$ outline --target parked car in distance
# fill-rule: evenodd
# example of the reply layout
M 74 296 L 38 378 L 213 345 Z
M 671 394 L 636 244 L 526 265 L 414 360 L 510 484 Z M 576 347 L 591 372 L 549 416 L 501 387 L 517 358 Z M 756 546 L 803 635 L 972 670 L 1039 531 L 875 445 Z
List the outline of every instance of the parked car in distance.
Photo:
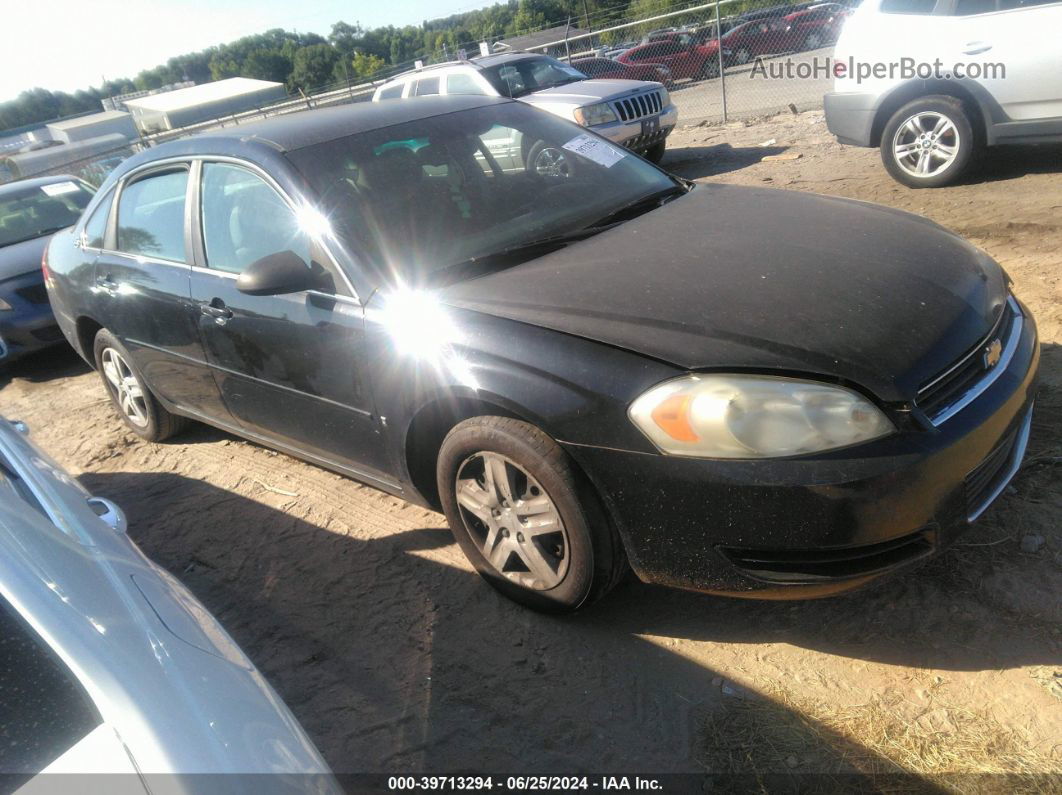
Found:
M 717 40 L 690 33 L 679 33 L 631 48 L 616 59 L 620 63 L 633 66 L 639 66 L 643 64 L 661 64 L 670 70 L 672 79 L 683 79 L 704 80 L 718 77 L 720 72 Z M 724 61 L 729 57 L 728 52 L 724 51 Z
M 596 57 L 571 60 L 571 66 L 577 69 L 588 77 L 595 79 L 622 79 L 660 82 L 666 86 L 671 82 L 671 71 L 662 64 L 625 64 L 609 58 Z
M 662 83 L 625 79 L 592 79 L 575 68 L 548 56 L 523 53 L 506 53 L 427 67 L 397 76 L 376 89 L 372 101 L 433 95 L 483 95 L 516 99 L 587 127 L 595 132 L 656 162 L 663 157 L 667 140 L 677 121 L 677 111 Z M 518 136 L 499 134 L 504 140 L 499 146 L 522 146 L 523 164 L 530 169 L 555 169 L 556 163 L 551 152 L 534 151 L 534 141 L 524 141 Z
M 846 22 L 834 53 L 837 62 L 853 59 L 858 63 L 899 62 L 903 57 L 921 65 L 943 64 L 942 69 L 907 79 L 897 71 L 879 76 L 835 75 L 834 90 L 825 96 L 825 114 L 828 128 L 844 144 L 880 148 L 885 168 L 894 179 L 909 187 L 941 187 L 958 181 L 987 148 L 1010 144 L 1036 144 L 1062 141 L 1062 56 L 1057 33 L 1062 23 L 1062 3 L 1022 3 L 1017 0 L 865 0 Z
M 991 504 L 1018 470 L 1028 438 L 1039 352 L 1035 323 L 992 258 L 927 219 L 872 204 L 806 193 L 685 182 L 576 125 L 518 102 L 474 95 L 318 109 L 161 144 L 126 161 L 103 186 L 80 225 L 57 236 L 48 253 L 49 290 L 65 335 L 94 367 L 125 426 L 149 441 L 163 439 L 193 418 L 309 460 L 414 502 L 443 510 L 459 545 L 484 578 L 516 601 L 544 610 L 573 610 L 606 593 L 629 565 L 645 581 L 754 598 L 822 596 L 858 586 L 941 551 Z M 567 167 L 552 174 L 505 167 L 490 151 L 487 136 L 500 127 L 544 143 Z
M 29 179 L 0 185 L 0 333 L 7 341 L 10 360 L 41 349 L 65 342 L 55 322 L 47 297 L 41 266 L 43 252 L 53 232 L 74 224 L 93 195 L 93 188 L 73 176 L 65 175 Z
M 54 774 L 124 774 L 122 792 L 145 791 L 203 792 L 199 774 L 288 774 L 256 777 L 253 790 L 272 792 L 340 792 L 327 766 L 289 710 L 222 627 L 182 584 L 147 558 L 127 535 L 125 515 L 114 503 L 89 494 L 28 438 L 25 424 L 0 419 L 0 635 L 3 639 L 4 710 L 0 719 L 5 740 L 0 763 L 6 786 L 31 785 L 39 773 L 49 777 L 42 786 L 56 787 Z M 213 781 L 213 791 L 249 791 L 235 779 Z M 154 787 L 149 783 L 155 775 L 166 777 Z

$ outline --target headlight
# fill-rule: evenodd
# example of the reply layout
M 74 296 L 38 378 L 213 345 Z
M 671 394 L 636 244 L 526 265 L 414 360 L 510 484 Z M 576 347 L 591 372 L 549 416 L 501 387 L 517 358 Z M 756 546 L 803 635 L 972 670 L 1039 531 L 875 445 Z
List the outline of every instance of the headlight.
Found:
M 618 120 L 616 115 L 608 103 L 598 103 L 598 104 L 577 108 L 574 112 L 574 117 L 577 122 L 585 126 L 594 126 Z
M 11 311 L 12 307 L 9 303 L 2 298 L 0 298 L 0 311 Z
M 671 103 L 670 97 L 669 93 L 667 89 L 662 87 L 663 88 L 659 89 L 661 104 L 661 108 L 667 108 Z
M 677 456 L 734 459 L 754 459 L 797 455 L 833 449 L 879 438 L 896 430 L 887 417 L 864 397 L 849 389 L 811 381 L 777 377 L 736 374 L 687 375 L 658 385 L 637 398 L 628 410 L 631 420 L 663 452 Z

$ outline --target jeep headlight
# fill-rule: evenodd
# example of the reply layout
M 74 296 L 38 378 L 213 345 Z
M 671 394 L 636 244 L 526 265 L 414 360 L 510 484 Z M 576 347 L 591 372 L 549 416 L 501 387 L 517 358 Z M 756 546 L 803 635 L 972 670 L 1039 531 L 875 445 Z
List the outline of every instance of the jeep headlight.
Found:
M 608 103 L 599 103 L 592 105 L 586 106 L 575 109 L 574 114 L 575 121 L 584 126 L 590 127 L 615 121 L 618 119 L 616 115 Z
M 738 374 L 699 374 L 677 378 L 655 386 L 632 402 L 628 417 L 662 452 L 676 456 L 733 459 L 757 459 L 814 453 L 869 441 L 894 432 L 894 425 L 873 403 L 850 389 L 813 381 L 779 377 Z
M 661 109 L 668 108 L 671 104 L 670 94 L 667 89 L 662 86 L 658 91 L 660 95 Z

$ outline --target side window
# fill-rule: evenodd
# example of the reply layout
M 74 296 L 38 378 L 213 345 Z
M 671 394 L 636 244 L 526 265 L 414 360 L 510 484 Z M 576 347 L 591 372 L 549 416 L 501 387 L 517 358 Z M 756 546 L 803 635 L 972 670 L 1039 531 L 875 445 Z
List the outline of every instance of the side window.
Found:
M 259 177 L 245 168 L 221 163 L 203 163 L 201 197 L 202 234 L 208 268 L 237 274 L 252 263 L 268 255 L 290 250 L 296 254 L 308 265 L 312 260 L 309 236 L 300 229 L 295 214 L 277 192 Z
M 526 90 L 525 82 L 522 76 L 517 69 L 511 66 L 502 66 L 498 71 L 498 76 L 503 85 L 506 86 L 508 91 L 513 94 L 520 94 Z
M 472 76 L 462 73 L 453 73 L 446 76 L 446 83 L 447 93 L 451 95 L 483 95 L 487 93 Z
M 108 219 L 113 197 L 113 188 L 107 194 L 97 206 L 92 215 L 85 224 L 82 231 L 82 237 L 83 245 L 88 248 L 99 249 L 103 248 L 105 239 Z
M 164 259 L 182 263 L 186 261 L 184 242 L 184 211 L 188 172 L 185 167 L 172 171 L 150 175 L 126 185 L 122 190 L 118 206 L 117 248 L 121 252 Z
M 922 15 L 927 15 L 932 13 L 936 4 L 936 0 L 882 0 L 880 11 L 883 13 Z
M 999 0 L 999 10 L 1009 10 L 1050 4 L 1058 2 L 1060 0 Z
M 954 11 L 954 15 L 961 16 L 975 15 L 995 12 L 997 10 L 996 5 L 996 0 L 957 0 Z
M 439 93 L 439 77 L 424 78 L 418 80 L 415 86 L 415 96 L 435 95 Z
M 79 682 L 54 652 L 4 599 L 0 598 L 0 665 L 4 673 L 4 706 L 0 716 L 0 734 L 4 739 L 0 747 L 0 770 L 30 774 L 39 772 L 60 757 L 103 722 L 100 715 Z
M 379 95 L 379 99 L 383 99 L 400 98 L 404 87 L 404 83 L 398 83 L 391 86 L 389 86 L 381 90 Z

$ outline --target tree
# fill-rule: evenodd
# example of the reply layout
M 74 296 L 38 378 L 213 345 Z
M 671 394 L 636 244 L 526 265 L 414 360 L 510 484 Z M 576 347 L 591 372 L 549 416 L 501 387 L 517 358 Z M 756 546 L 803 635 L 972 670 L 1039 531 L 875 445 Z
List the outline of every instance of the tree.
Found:
M 324 85 L 333 79 L 335 66 L 339 58 L 339 54 L 333 46 L 323 43 L 300 47 L 295 51 L 292 60 L 293 67 L 289 80 L 290 85 L 308 91 Z
M 365 79 L 369 79 L 379 71 L 386 65 L 386 60 L 375 55 L 362 53 L 359 52 L 354 54 L 352 61 L 352 67 L 355 74 L 359 77 Z
M 239 71 L 242 76 L 276 82 L 286 82 L 291 74 L 293 69 L 292 61 L 277 51 L 257 51 L 251 53 L 244 62 Z

